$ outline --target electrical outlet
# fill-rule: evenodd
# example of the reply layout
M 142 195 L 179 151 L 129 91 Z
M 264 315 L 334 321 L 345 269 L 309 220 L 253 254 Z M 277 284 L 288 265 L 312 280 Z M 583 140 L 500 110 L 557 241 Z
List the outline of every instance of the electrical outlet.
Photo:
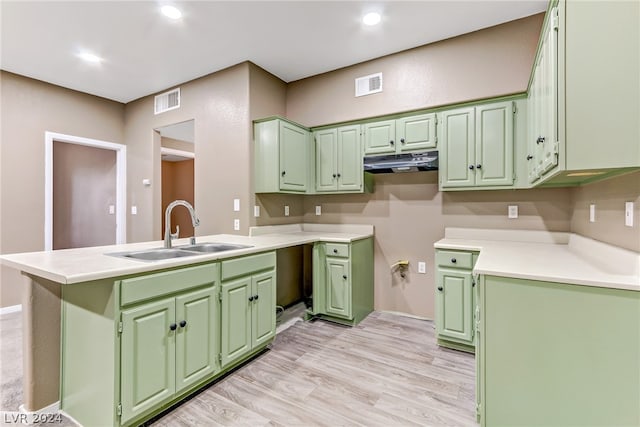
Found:
M 234 219 L 234 229 L 235 231 L 239 231 L 240 229 L 240 220 L 238 219 Z
M 315 207 L 315 215 L 319 216 L 320 214 L 321 216 L 321 206 L 319 205 Z
M 115 215 L 115 205 L 109 205 L 109 214 L 113 215 L 114 213 Z
M 426 263 L 424 262 L 418 262 L 418 273 L 425 274 L 426 274 Z
M 131 206 L 131 214 L 133 215 L 137 215 L 137 206 Z
M 254 217 L 260 217 L 260 207 L 259 205 L 255 205 L 254 208 Z
M 240 199 L 234 199 L 233 202 L 233 209 L 235 212 L 239 212 L 240 210 Z
M 290 210 L 288 205 L 285 205 L 284 208 L 284 214 L 285 216 L 289 216 Z
M 634 206 L 634 202 L 625 202 L 625 226 L 632 227 L 633 227 Z
M 590 204 L 589 209 L 589 221 L 593 223 L 594 221 L 595 223 L 595 211 L 596 205 L 594 204 Z
M 514 219 L 518 218 L 518 206 L 516 205 L 509 205 L 508 208 L 508 218 L 510 219 Z

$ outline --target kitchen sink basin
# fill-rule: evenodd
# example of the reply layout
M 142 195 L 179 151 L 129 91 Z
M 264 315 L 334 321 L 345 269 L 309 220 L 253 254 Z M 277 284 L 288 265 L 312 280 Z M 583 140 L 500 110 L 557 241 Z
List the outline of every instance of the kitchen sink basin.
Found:
M 249 245 L 234 244 L 222 243 L 208 242 L 210 243 L 202 243 L 193 245 L 181 246 L 180 245 L 179 249 L 187 251 L 203 252 L 208 253 L 220 252 L 225 251 L 253 247 Z

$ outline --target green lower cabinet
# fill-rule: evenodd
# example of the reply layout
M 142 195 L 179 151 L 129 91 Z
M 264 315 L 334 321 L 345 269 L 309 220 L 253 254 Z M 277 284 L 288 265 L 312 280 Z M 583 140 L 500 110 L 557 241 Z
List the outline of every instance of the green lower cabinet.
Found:
M 443 250 L 436 250 L 436 262 L 437 268 L 435 298 L 436 317 L 435 321 L 437 338 L 440 345 L 474 353 L 475 335 L 475 303 L 474 280 L 472 276 L 472 269 L 478 254 L 474 252 Z
M 478 364 L 478 407 L 482 426 L 513 426 L 517 425 L 540 426 L 640 426 L 640 292 L 482 275 L 479 282 L 479 333 L 477 358 Z
M 373 291 L 373 238 L 368 238 L 349 243 L 315 243 L 313 251 L 313 308 L 309 311 L 310 315 L 349 325 L 354 325 L 358 323 L 373 311 L 374 304 Z
M 222 285 L 221 321 L 222 333 L 221 351 L 222 355 L 221 363 L 225 366 L 246 354 L 251 350 L 251 333 L 252 329 L 251 318 L 251 308 L 249 299 L 252 294 L 251 276 L 249 277 L 227 283 Z

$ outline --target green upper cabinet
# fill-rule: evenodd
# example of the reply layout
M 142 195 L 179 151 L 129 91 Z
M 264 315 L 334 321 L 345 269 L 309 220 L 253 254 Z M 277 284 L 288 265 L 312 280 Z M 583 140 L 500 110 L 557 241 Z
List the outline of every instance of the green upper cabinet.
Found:
M 363 173 L 361 139 L 361 132 L 360 125 L 353 125 L 338 128 L 326 129 L 314 132 L 314 138 L 316 146 L 316 192 L 361 192 L 363 188 Z
M 439 151 L 439 161 L 440 189 L 446 189 L 484 187 L 511 187 L 514 183 L 514 103 L 511 101 L 457 109 L 442 112 L 440 129 L 442 141 Z
M 385 154 L 394 154 L 398 153 L 431 149 L 435 149 L 437 144 L 436 123 L 436 115 L 434 113 L 405 117 L 395 120 L 388 120 L 363 124 L 364 140 L 364 155 Z
M 263 121 L 256 122 L 254 126 L 255 145 L 254 158 L 255 188 L 256 193 L 272 193 L 276 192 L 297 193 L 306 193 L 310 188 L 311 173 L 312 167 L 312 152 L 309 130 L 303 127 L 282 119 L 271 119 Z

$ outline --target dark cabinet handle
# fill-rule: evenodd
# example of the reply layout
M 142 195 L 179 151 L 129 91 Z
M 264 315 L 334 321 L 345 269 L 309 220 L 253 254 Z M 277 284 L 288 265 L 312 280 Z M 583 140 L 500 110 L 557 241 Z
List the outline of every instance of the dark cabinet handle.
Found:
M 334 178 L 338 177 L 337 176 L 334 172 L 333 177 Z
M 345 281 L 347 278 L 347 277 L 348 276 L 344 275 L 342 276 Z
M 180 326 L 180 327 L 184 328 L 187 324 L 186 320 L 182 320 L 182 322 L 181 320 L 179 324 Z
M 443 287 L 438 287 L 438 289 L 437 287 L 438 291 L 443 291 Z
M 526 160 L 530 160 L 534 158 L 533 157 L 532 155 L 527 155 Z
M 536 143 L 537 144 L 544 143 L 546 138 L 541 136 L 537 138 Z
M 338 252 L 338 250 L 337 249 L 333 249 L 333 253 L 337 254 Z
M 405 144 L 405 139 L 404 138 L 400 138 L 402 139 L 400 140 L 402 144 Z
M 455 258 L 451 258 L 451 262 L 454 263 L 458 262 L 457 261 L 457 259 Z
M 338 172 L 337 177 L 340 178 L 341 176 L 340 172 L 339 174 Z
M 282 171 L 281 175 L 284 176 L 285 176 L 286 172 L 287 171 Z
M 170 327 L 169 325 L 171 331 L 175 331 L 177 328 L 177 324 L 173 323 L 171 325 L 170 323 Z
M 472 170 L 474 170 L 475 166 L 473 165 L 469 165 L 469 169 Z
M 483 165 L 480 164 L 476 165 L 477 170 L 478 169 L 481 169 L 483 167 L 481 166 Z
M 251 296 L 248 298 L 250 302 L 254 300 L 254 296 Z
M 394 145 L 394 141 L 392 139 L 390 142 L 390 145 Z
M 258 300 L 259 299 L 259 295 L 255 295 L 254 298 L 254 300 Z

